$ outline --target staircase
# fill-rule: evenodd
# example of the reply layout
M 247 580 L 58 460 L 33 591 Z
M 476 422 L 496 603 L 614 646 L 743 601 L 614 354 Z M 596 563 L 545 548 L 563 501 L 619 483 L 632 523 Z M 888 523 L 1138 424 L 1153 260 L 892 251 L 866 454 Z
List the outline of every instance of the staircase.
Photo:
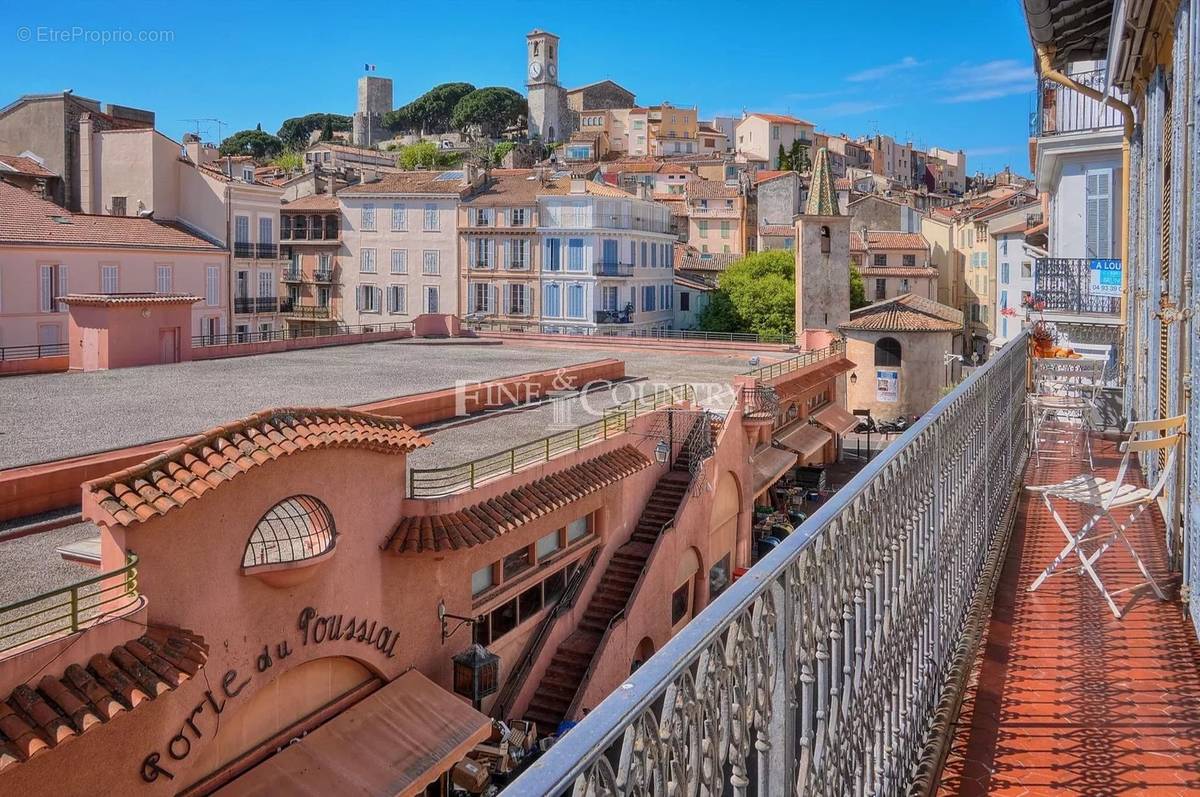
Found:
M 524 719 L 537 723 L 540 735 L 554 733 L 570 708 L 591 666 L 604 635 L 613 619 L 623 612 L 663 528 L 673 520 L 691 485 L 693 460 L 699 455 L 686 444 L 669 471 L 660 478 L 649 498 L 630 540 L 615 551 L 575 631 L 563 640 L 554 654 L 524 715 Z M 712 436 L 713 432 L 708 419 L 703 416 L 696 424 Z

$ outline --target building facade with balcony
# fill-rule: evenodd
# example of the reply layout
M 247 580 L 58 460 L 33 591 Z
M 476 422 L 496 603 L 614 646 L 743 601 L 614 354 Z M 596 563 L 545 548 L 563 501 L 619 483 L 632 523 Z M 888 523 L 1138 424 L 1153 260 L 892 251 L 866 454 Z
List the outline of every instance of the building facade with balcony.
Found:
M 1044 319 L 1053 322 L 1068 342 L 1086 347 L 1091 354 L 1109 359 L 1116 367 L 1121 305 L 1122 270 L 1125 252 L 1121 220 L 1126 212 L 1120 187 L 1125 178 L 1122 169 L 1123 121 L 1118 109 L 1044 77 L 1039 80 L 1038 107 L 1031 120 L 1031 164 L 1035 170 L 1037 189 L 1047 195 L 1048 240 L 1045 255 L 1034 262 L 1034 294 L 1039 303 L 1045 302 Z M 1108 82 L 1105 63 L 1085 59 L 1067 64 L 1062 71 L 1070 81 L 1096 92 Z M 1128 98 L 1118 91 L 1115 96 L 1120 102 Z
M 341 286 L 346 298 L 342 306 L 342 319 L 349 326 L 406 321 L 425 313 L 456 313 L 460 307 L 458 212 L 460 202 L 482 183 L 483 175 L 467 168 L 461 170 L 398 172 L 372 182 L 361 183 L 338 192 L 342 226 Z
M 486 184 L 464 201 L 458 210 L 459 250 L 459 314 L 474 319 L 526 323 L 539 321 L 542 308 L 540 279 L 542 260 L 538 196 L 542 184 L 534 170 L 505 170 L 491 174 Z
M 995 303 L 993 313 L 996 320 L 995 337 L 992 342 L 993 348 L 999 348 L 1006 344 L 1020 329 L 1029 316 L 1028 308 L 1035 291 L 1033 274 L 1035 260 L 1045 252 L 1037 248 L 1027 237 L 1028 232 L 1043 226 L 1040 215 L 1031 213 L 1017 223 L 992 231 L 996 261 Z
M 812 149 L 815 127 L 811 123 L 786 115 L 761 113 L 752 113 L 743 117 L 736 125 L 734 148 L 740 160 L 761 165 L 762 168 L 779 169 L 778 154 L 781 147 L 784 153 L 790 153 L 794 142 L 799 141 L 802 149 Z
M 742 255 L 749 250 L 746 195 L 739 184 L 713 180 L 694 180 L 686 185 L 688 224 L 687 242 L 702 253 L 716 253 Z
M 547 181 L 538 191 L 538 230 L 541 240 L 540 286 L 542 326 L 548 330 L 585 334 L 628 331 L 650 331 L 671 329 L 674 321 L 674 242 L 668 208 L 658 203 L 640 198 L 612 186 L 576 178 L 563 177 Z
M 938 270 L 930 265 L 929 243 L 921 233 L 879 230 L 868 230 L 863 234 L 852 232 L 850 239 L 850 263 L 859 270 L 864 282 L 865 295 L 868 301 L 877 302 L 909 294 L 936 301 L 938 293 Z
M 303 332 L 328 331 L 340 325 L 343 298 L 341 288 L 341 220 L 340 207 L 336 197 L 330 194 L 313 194 L 283 205 L 280 210 L 280 256 L 284 263 L 281 279 L 283 295 L 287 302 L 284 317 L 288 329 Z

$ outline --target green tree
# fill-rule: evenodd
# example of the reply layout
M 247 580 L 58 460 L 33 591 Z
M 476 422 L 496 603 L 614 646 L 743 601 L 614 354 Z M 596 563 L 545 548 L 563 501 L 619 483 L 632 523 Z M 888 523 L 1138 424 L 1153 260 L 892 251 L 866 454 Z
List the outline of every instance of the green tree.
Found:
M 421 134 L 446 132 L 452 128 L 452 117 L 457 104 L 476 89 L 471 83 L 459 82 L 452 82 L 438 85 L 406 105 L 385 115 L 382 123 L 395 133 L 416 132 Z
M 270 159 L 278 155 L 283 149 L 283 145 L 279 138 L 259 130 L 245 130 L 234 133 L 222 142 L 219 149 L 221 155 L 248 155 L 255 158 Z
M 396 166 L 406 170 L 411 170 L 419 168 L 431 169 L 437 166 L 439 153 L 437 145 L 430 141 L 422 141 L 400 148 Z
M 332 120 L 327 117 L 324 124 L 320 138 L 321 141 L 333 141 L 334 133 L 332 122 Z
M 303 170 L 303 159 L 300 153 L 290 150 L 286 150 L 280 154 L 271 161 L 271 165 L 280 170 L 286 172 L 297 172 Z
M 511 89 L 502 87 L 487 87 L 472 92 L 463 97 L 454 108 L 451 123 L 455 129 L 464 130 L 474 125 L 478 126 L 485 137 L 496 138 L 506 129 L 519 124 L 527 116 L 528 108 L 525 98 Z
M 868 303 L 865 297 L 865 284 L 861 273 L 856 266 L 851 265 L 849 272 L 849 301 L 851 310 L 866 306 Z
M 733 263 L 720 276 L 717 290 L 711 294 L 709 303 L 698 319 L 701 330 L 751 332 L 763 335 L 790 337 L 795 334 L 795 293 L 794 280 L 795 262 L 793 253 L 786 250 L 772 250 L 764 252 L 752 253 Z
M 492 160 L 494 165 L 499 166 L 501 165 L 506 155 L 515 148 L 515 143 L 511 141 L 501 141 L 492 149 Z
M 790 159 L 781 142 L 778 147 L 777 160 L 777 168 L 784 171 L 792 169 Z
M 352 117 L 337 114 L 313 113 L 305 116 L 289 118 L 283 122 L 276 134 L 286 148 L 299 151 L 308 146 L 310 136 L 313 131 L 323 129 L 328 121 L 333 131 L 348 131 L 352 129 Z

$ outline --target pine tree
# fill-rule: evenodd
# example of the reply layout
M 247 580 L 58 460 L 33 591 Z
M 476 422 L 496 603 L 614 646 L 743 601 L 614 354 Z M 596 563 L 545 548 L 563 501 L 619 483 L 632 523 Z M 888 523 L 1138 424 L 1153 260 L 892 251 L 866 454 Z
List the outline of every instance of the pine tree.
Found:
M 327 116 L 325 122 L 320 138 L 321 141 L 331 141 L 333 138 L 333 134 L 332 119 Z
M 777 169 L 786 171 L 792 168 L 788 154 L 785 151 L 781 142 L 778 147 L 777 160 Z

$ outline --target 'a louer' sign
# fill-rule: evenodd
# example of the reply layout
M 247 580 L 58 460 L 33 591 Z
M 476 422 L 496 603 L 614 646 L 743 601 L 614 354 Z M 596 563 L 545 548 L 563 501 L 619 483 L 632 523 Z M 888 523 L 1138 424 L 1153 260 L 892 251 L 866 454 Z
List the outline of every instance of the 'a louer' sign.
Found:
M 1091 295 L 1108 295 L 1117 296 L 1121 295 L 1122 273 L 1122 261 L 1118 259 L 1108 259 L 1094 258 L 1089 261 L 1089 287 Z

